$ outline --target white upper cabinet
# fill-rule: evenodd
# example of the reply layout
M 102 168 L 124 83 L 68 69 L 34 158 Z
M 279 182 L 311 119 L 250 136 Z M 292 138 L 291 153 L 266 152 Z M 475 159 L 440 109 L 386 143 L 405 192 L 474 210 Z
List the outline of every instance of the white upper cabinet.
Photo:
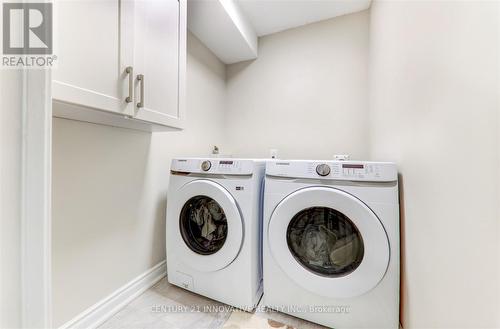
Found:
M 182 128 L 184 124 L 185 112 L 184 102 L 186 47 L 186 0 L 71 0 L 60 0 L 55 2 L 56 53 L 58 57 L 57 67 L 53 71 L 53 98 L 56 102 L 54 109 L 54 115 L 85 121 L 129 127 L 135 122 L 140 125 L 148 125 Z M 77 106 L 64 106 L 60 104 L 72 104 Z
M 185 8 L 182 3 L 175 0 L 141 0 L 135 2 L 135 19 L 134 23 L 135 29 L 134 65 L 137 73 L 142 78 L 137 81 L 135 94 L 136 98 L 136 118 L 146 121 L 159 123 L 170 126 L 182 124 L 184 117 L 184 112 L 179 110 L 184 106 L 179 106 L 180 94 L 179 82 L 183 77 L 178 74 L 186 68 L 180 63 L 179 58 L 185 58 L 185 36 L 186 32 L 185 21 L 181 25 L 180 17 L 184 16 Z M 179 39 L 184 41 L 180 48 Z
M 90 1 L 86 0 L 76 1 L 59 0 L 55 4 L 55 28 L 57 40 L 57 52 L 58 60 L 57 67 L 53 71 L 53 98 L 65 102 L 83 105 L 107 111 L 131 115 L 133 108 L 123 101 L 127 91 L 127 78 L 124 73 L 126 67 L 133 64 L 133 48 L 119 47 L 134 35 L 127 35 L 127 30 L 120 28 L 120 2 L 116 0 L 108 0 Z

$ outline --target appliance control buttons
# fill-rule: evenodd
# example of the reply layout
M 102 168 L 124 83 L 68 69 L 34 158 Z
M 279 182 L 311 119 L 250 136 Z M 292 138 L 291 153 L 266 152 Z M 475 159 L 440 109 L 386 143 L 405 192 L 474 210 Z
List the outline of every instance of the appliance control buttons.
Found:
M 325 176 L 329 175 L 331 170 L 329 166 L 326 164 L 319 164 L 318 166 L 317 164 L 316 170 L 317 174 L 321 176 Z
M 203 161 L 201 165 L 201 169 L 204 171 L 208 171 L 211 167 L 211 162 L 207 160 L 206 160 L 204 161 Z

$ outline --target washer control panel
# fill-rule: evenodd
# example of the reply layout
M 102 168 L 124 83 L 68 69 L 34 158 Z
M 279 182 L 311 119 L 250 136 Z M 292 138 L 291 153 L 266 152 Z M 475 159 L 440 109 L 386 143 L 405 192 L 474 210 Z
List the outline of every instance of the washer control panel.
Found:
M 393 181 L 397 181 L 397 170 L 394 163 L 384 162 L 350 161 L 310 161 L 300 160 L 284 161 L 278 160 L 276 161 L 269 161 L 266 165 L 266 175 L 271 176 L 287 177 L 292 178 L 310 178 L 340 180 L 361 181 L 375 181 L 373 182 Z
M 236 159 L 224 159 L 212 158 L 208 159 L 198 158 L 187 158 L 185 159 L 176 159 L 172 160 L 171 169 L 172 172 L 181 173 L 191 173 L 214 174 L 241 175 L 251 175 L 254 171 L 254 160 Z
M 218 170 L 221 172 L 225 172 L 238 171 L 241 167 L 241 163 L 237 161 L 233 160 L 219 160 L 217 164 L 218 164 Z

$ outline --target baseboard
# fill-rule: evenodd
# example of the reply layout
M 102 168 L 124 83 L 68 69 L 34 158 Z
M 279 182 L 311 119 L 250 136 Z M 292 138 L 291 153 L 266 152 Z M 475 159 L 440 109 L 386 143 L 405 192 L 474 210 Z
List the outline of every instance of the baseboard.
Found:
M 140 275 L 105 298 L 92 306 L 77 316 L 60 327 L 58 329 L 92 329 L 96 328 L 141 294 L 166 276 L 166 261 L 162 262 Z

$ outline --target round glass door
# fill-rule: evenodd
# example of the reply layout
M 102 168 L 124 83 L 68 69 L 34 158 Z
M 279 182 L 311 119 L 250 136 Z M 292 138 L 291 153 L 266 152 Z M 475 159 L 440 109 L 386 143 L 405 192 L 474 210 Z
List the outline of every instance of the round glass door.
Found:
M 179 217 L 180 223 L 179 225 L 182 237 L 187 246 L 196 253 L 202 255 L 210 255 L 215 253 L 221 249 L 226 241 L 228 230 L 228 225 L 225 212 L 218 202 L 207 196 L 196 196 L 191 198 L 184 204 Z
M 338 277 L 346 275 L 352 272 L 361 264 L 364 253 L 364 247 L 363 240 L 359 231 L 351 220 L 342 213 L 334 209 L 326 207 L 311 207 L 298 212 L 291 220 L 287 229 L 287 241 L 288 247 L 296 260 L 307 269 L 317 274 L 329 277 Z
M 179 260 L 194 269 L 207 272 L 220 270 L 232 263 L 239 253 L 243 242 L 243 219 L 235 199 L 222 185 L 209 180 L 202 179 L 189 182 L 178 189 L 167 210 L 167 240 L 172 245 Z
M 383 278 L 389 263 L 390 256 L 389 241 L 383 225 L 375 214 L 368 206 L 352 195 L 341 190 L 329 187 L 314 186 L 297 190 L 288 195 L 277 204 L 269 219 L 266 235 L 266 242 L 272 257 L 286 275 L 298 285 L 316 294 L 330 298 L 348 298 L 361 295 L 374 288 Z

